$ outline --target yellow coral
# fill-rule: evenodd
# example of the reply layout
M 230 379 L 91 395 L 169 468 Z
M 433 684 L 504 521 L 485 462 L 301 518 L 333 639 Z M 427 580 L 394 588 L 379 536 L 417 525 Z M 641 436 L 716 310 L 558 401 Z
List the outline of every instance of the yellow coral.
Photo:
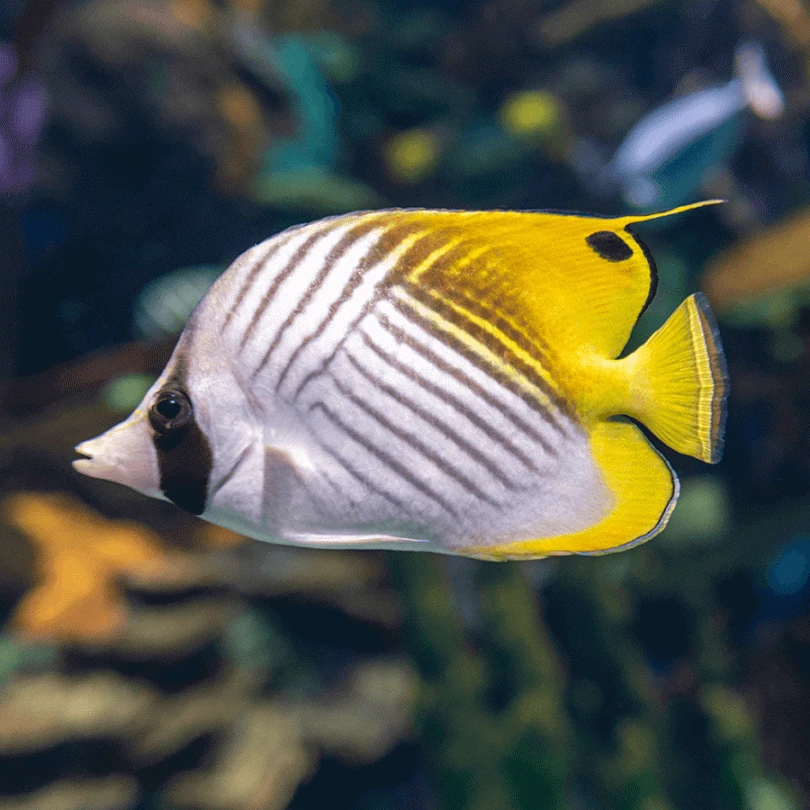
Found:
M 440 156 L 440 144 L 437 135 L 428 129 L 422 128 L 414 128 L 400 132 L 393 136 L 385 143 L 383 152 L 389 176 L 396 182 L 404 184 L 415 184 L 427 178 L 435 171 Z
M 211 23 L 215 11 L 207 0 L 172 0 L 169 5 L 172 13 L 177 20 L 192 28 L 204 29 Z
M 546 135 L 553 132 L 559 127 L 564 115 L 560 103 L 552 93 L 540 90 L 524 90 L 509 95 L 503 103 L 499 112 L 500 121 L 504 129 L 515 136 L 532 138 Z
M 255 95 L 248 89 L 238 84 L 230 84 L 218 90 L 215 99 L 218 114 L 227 126 L 228 137 L 226 150 L 218 170 L 218 179 L 225 189 L 238 189 L 254 174 L 266 138 L 262 117 L 261 107 Z
M 254 95 L 246 88 L 237 84 L 232 84 L 222 88 L 218 93 L 216 98 L 218 110 L 224 119 L 235 128 L 248 129 L 259 127 L 261 123 L 261 112 L 259 104 Z
M 741 305 L 762 299 L 776 292 L 806 286 L 810 280 L 810 206 L 798 210 L 786 219 L 724 250 L 710 262 L 704 274 L 701 285 L 714 309 L 721 314 Z
M 196 539 L 201 548 L 208 549 L 226 549 L 243 544 L 248 541 L 246 537 L 230 530 L 207 522 L 200 522 L 199 526 L 196 533 Z

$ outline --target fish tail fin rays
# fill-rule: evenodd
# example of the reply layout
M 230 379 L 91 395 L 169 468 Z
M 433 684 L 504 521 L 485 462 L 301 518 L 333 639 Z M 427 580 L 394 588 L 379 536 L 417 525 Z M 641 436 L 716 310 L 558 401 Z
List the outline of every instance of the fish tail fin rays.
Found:
M 527 559 L 566 554 L 602 554 L 625 549 L 644 542 L 662 531 L 666 525 L 679 495 L 678 478 L 665 459 L 649 442 L 637 426 L 621 417 L 598 422 L 591 433 L 591 448 L 608 488 L 615 497 L 615 505 L 609 513 L 592 527 L 566 535 L 516 542 L 501 546 L 466 548 L 460 551 L 467 555 L 497 560 Z
M 628 358 L 633 364 L 635 376 L 632 385 L 633 408 L 629 415 L 637 418 L 665 443 L 677 451 L 711 463 L 719 461 L 722 455 L 728 388 L 727 370 L 716 322 L 703 295 L 698 293 L 686 299 L 659 330 L 641 347 Z

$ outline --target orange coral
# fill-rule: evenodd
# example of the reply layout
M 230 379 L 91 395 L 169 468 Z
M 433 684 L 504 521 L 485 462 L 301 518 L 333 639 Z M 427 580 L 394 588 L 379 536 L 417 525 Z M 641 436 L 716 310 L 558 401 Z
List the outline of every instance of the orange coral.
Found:
M 225 153 L 218 169 L 219 178 L 227 187 L 238 187 L 254 174 L 258 166 L 259 159 L 267 140 L 261 106 L 254 93 L 245 87 L 235 83 L 229 83 L 218 90 L 215 97 L 217 112 L 228 130 L 229 150 Z
M 721 314 L 733 307 L 782 289 L 806 285 L 810 279 L 810 207 L 805 207 L 786 219 L 721 252 L 707 267 L 701 285 L 714 309 Z
M 202 549 L 226 549 L 246 543 L 248 538 L 226 528 L 221 527 L 217 525 L 205 522 L 200 522 L 195 535 L 195 541 Z
M 211 25 L 214 20 L 216 9 L 209 4 L 206 0 L 172 0 L 169 5 L 172 13 L 179 21 L 193 28 L 204 29 Z
M 38 584 L 21 601 L 12 618 L 12 628 L 27 634 L 59 640 L 76 639 L 101 639 L 113 635 L 122 628 L 126 617 L 122 597 L 117 584 L 118 576 L 128 573 L 143 576 L 154 575 L 170 564 L 176 564 L 181 556 L 166 551 L 157 535 L 135 522 L 108 520 L 67 495 L 20 492 L 7 496 L 0 505 L 8 522 L 29 537 L 37 549 Z

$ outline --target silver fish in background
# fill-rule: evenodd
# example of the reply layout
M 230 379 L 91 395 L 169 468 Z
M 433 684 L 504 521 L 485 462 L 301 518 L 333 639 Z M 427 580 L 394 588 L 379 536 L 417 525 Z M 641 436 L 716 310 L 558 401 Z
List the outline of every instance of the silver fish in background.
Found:
M 617 186 L 626 204 L 637 210 L 661 209 L 679 205 L 689 200 L 712 168 L 731 156 L 741 140 L 745 126 L 744 114 L 747 110 L 764 119 L 775 119 L 784 111 L 784 97 L 768 67 L 764 51 L 760 43 L 746 42 L 737 47 L 735 54 L 736 76 L 725 85 L 707 88 L 668 102 L 644 116 L 631 130 L 601 173 L 599 184 L 605 189 Z
M 77 447 L 76 469 L 173 502 L 210 521 L 262 540 L 305 546 L 415 548 L 492 558 L 535 557 L 558 553 L 598 553 L 642 542 L 663 529 L 679 494 L 677 476 L 634 424 L 613 418 L 620 413 L 638 418 L 671 447 L 710 462 L 720 458 L 726 389 L 722 349 L 708 306 L 699 296 L 688 297 L 650 341 L 628 357 L 617 359 L 655 286 L 655 271 L 645 248 L 627 227 L 663 214 L 608 219 L 551 213 L 390 210 L 341 216 L 290 229 L 246 252 L 218 279 L 192 315 L 164 372 L 126 422 Z

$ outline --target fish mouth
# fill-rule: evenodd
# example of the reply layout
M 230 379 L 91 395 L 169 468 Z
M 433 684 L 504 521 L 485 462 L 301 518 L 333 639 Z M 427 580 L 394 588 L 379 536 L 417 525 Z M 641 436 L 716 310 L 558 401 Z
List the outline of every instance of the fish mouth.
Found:
M 93 460 L 93 455 L 87 446 L 90 442 L 82 442 L 74 448 L 74 452 L 78 454 L 80 458 L 72 460 L 72 467 L 79 472 L 87 472 Z

